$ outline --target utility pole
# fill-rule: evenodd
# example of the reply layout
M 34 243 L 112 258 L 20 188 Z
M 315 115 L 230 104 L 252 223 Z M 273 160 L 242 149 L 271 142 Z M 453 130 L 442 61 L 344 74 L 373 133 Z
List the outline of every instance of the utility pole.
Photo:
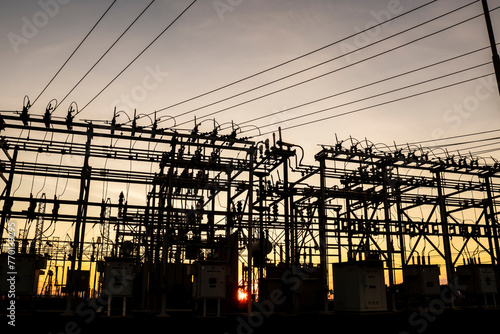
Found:
M 10 199 L 12 186 L 16 165 L 19 148 L 20 147 L 16 146 L 12 157 L 11 158 L 6 149 L 4 147 L 3 149 L 10 161 L 10 166 L 9 177 L 6 183 L 6 185 L 2 194 L 5 198 L 1 217 L 0 222 L 0 242 L 3 242 L 3 235 L 6 221 L 10 218 L 10 212 L 12 209 L 12 204 L 13 202 L 11 198 Z
M 448 215 L 446 205 L 446 201 L 445 194 L 443 190 L 442 173 L 442 169 L 435 170 L 435 178 L 438 195 L 437 199 L 439 207 L 441 223 L 442 231 L 443 245 L 445 258 L 445 262 L 448 285 L 454 287 L 456 283 L 455 280 L 455 276 L 454 265 L 452 260 L 450 239 L 448 221 Z M 452 300 L 452 308 L 454 308 L 454 304 Z
M 255 148 L 248 149 L 249 161 L 249 174 L 248 203 L 248 239 L 247 243 L 248 251 L 247 258 L 248 268 L 247 283 L 248 287 L 247 296 L 247 314 L 251 315 L 252 311 L 252 288 L 253 282 L 252 273 L 253 269 L 252 262 L 252 239 L 253 231 L 252 227 L 253 221 L 253 191 L 254 169 L 254 160 Z
M 381 167 L 382 169 L 383 181 L 383 203 L 384 219 L 386 234 L 387 262 L 387 266 L 389 278 L 389 287 L 391 298 L 391 306 L 393 311 L 397 310 L 396 309 L 396 297 L 394 285 L 393 247 L 391 235 L 391 218 L 390 214 L 389 191 L 389 183 L 388 185 L 389 174 L 387 169 L 387 165 L 384 163 Z
M 500 95 L 500 58 L 497 49 L 492 25 L 490 16 L 489 11 L 487 0 L 482 0 L 482 4 L 488 33 L 490 44 L 492 51 L 492 59 L 496 77 L 497 85 Z
M 319 158 L 320 166 L 320 192 L 318 200 L 318 216 L 319 230 L 320 252 L 321 287 L 323 295 L 323 301 L 324 313 L 328 312 L 328 267 L 327 269 L 328 261 L 327 245 L 328 246 L 326 235 L 327 222 L 326 197 L 326 168 L 325 153 Z
M 499 265 L 500 249 L 498 230 L 498 224 L 495 211 L 492 191 L 491 184 L 491 179 L 490 175 L 487 175 L 484 180 L 484 183 L 486 187 L 486 192 L 487 196 L 485 206 L 485 212 L 486 214 L 485 219 L 487 227 L 490 232 L 488 236 L 489 248 L 490 246 L 492 264 Z
M 92 168 L 89 164 L 92 137 L 91 124 L 88 126 L 87 137 L 85 148 L 84 163 L 81 171 L 80 188 L 75 226 L 74 238 L 73 240 L 74 246 L 72 251 L 71 268 L 68 275 L 67 284 L 68 294 L 65 315 L 70 315 L 72 306 L 72 297 L 76 298 L 78 293 L 77 288 L 77 283 L 81 274 L 83 255 L 85 232 L 85 228 L 90 189 L 91 172 Z

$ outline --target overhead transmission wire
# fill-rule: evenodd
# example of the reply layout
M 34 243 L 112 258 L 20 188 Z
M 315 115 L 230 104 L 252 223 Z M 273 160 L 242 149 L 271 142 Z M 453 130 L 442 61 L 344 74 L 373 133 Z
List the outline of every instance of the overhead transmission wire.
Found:
M 65 99 L 74 91 L 77 87 L 87 76 L 98 64 L 109 52 L 121 39 L 128 31 L 138 20 L 155 1 L 156 0 L 152 0 L 142 11 L 128 26 L 121 34 L 113 43 L 104 53 L 92 66 L 83 76 L 70 90 L 64 97 L 56 106 L 54 110 L 59 106 L 60 106 Z
M 401 144 L 396 144 L 396 146 L 403 147 L 412 145 L 413 146 L 419 144 L 432 143 L 438 141 L 442 141 L 456 139 L 498 132 L 500 131 L 500 129 L 492 129 L 494 130 L 489 130 L 471 133 L 466 134 L 434 139 L 418 141 Z M 466 151 L 472 155 L 488 153 L 500 150 L 500 147 L 477 151 L 469 151 L 475 148 L 500 144 L 500 142 L 496 142 L 483 145 L 463 148 L 455 150 L 458 152 L 462 151 Z M 454 142 L 450 144 L 446 144 L 429 146 L 424 148 L 439 149 L 446 148 L 455 144 Z M 476 142 L 487 141 L 491 140 L 500 139 L 500 137 L 494 137 L 492 138 L 485 138 L 475 141 L 461 142 L 459 143 L 463 145 L 467 143 Z M 435 152 L 436 155 L 443 154 L 448 154 L 444 151 L 442 152 Z
M 438 141 L 454 139 L 462 138 L 477 135 L 486 134 L 500 131 L 500 129 L 492 129 L 494 130 L 489 130 L 472 133 L 460 135 L 453 136 L 444 138 L 440 138 L 427 140 L 412 142 L 401 144 L 397 146 L 412 145 L 421 144 Z
M 456 152 L 460 153 L 460 151 L 465 152 L 467 152 L 471 150 L 483 147 L 488 146 L 500 144 L 500 140 L 499 142 L 500 137 L 495 137 L 497 138 L 488 138 L 476 141 L 474 142 L 478 143 L 482 143 L 481 145 L 470 146 L 462 148 L 457 148 L 450 152 Z M 455 146 L 452 144 L 448 146 L 446 146 L 428 147 L 431 149 L 444 149 L 447 151 L 440 152 L 435 153 L 437 154 L 441 154 L 448 155 L 451 153 L 446 149 L 450 146 Z M 490 141 L 493 140 L 498 140 L 492 143 L 483 143 L 484 142 Z M 466 145 L 466 143 L 457 143 L 457 145 Z
M 473 140 L 461 142 L 452 143 L 444 145 L 429 146 L 428 148 L 434 148 L 445 147 L 465 145 L 470 144 L 488 141 L 495 140 L 500 140 L 500 137 L 491 137 L 493 138 L 488 138 Z
M 437 1 L 438 0 L 434 0 L 422 5 L 402 14 L 393 17 L 387 20 L 355 33 L 350 35 L 311 51 L 278 64 L 265 69 L 232 82 L 206 92 L 182 101 L 176 103 L 160 109 L 156 110 L 156 112 L 160 112 L 186 103 L 219 91 L 245 81 L 286 65 L 316 53 L 334 45 L 342 42 L 373 29 L 388 23 L 418 10 Z M 142 117 L 148 116 L 154 114 L 154 112 L 148 114 L 144 114 Z
M 282 130 L 290 129 L 298 127 L 315 123 L 321 121 L 354 113 L 371 108 L 395 102 L 414 97 L 439 90 L 447 88 L 468 82 L 475 80 L 492 75 L 493 73 L 484 75 L 478 76 L 474 78 L 457 82 L 453 84 L 440 87 L 429 90 L 402 98 L 391 101 L 386 102 L 372 106 L 359 109 L 328 117 L 319 120 L 307 122 L 302 124 L 300 124 L 285 128 L 282 128 Z M 434 33 L 435 34 L 442 31 L 466 22 L 481 16 L 482 15 L 478 15 L 458 23 Z M 262 136 L 273 132 L 270 132 L 264 133 L 251 137 L 252 138 Z M 287 119 L 282 121 L 273 123 L 273 124 L 277 124 L 289 121 Z M 491 10 L 492 11 L 498 9 L 500 6 L 499 6 Z M 322 112 L 323 110 L 318 111 Z
M 488 150 L 474 151 L 470 153 L 476 155 L 481 155 L 483 154 L 495 152 L 500 150 L 500 147 L 496 147 L 498 148 L 486 149 Z
M 335 57 L 328 60 L 274 80 L 231 96 L 188 111 L 177 115 L 175 117 L 182 116 L 228 100 L 256 90 L 291 77 L 322 65 L 378 44 L 430 23 L 463 9 L 478 1 L 475 1 L 445 13 L 421 23 L 396 33 L 367 45 L 341 55 Z M 352 67 L 359 64 L 404 47 L 431 36 L 435 35 L 482 16 L 482 14 L 480 14 L 429 34 L 398 46 L 384 51 L 364 59 L 316 76 L 257 97 L 208 114 L 196 117 L 202 119 L 228 110 L 275 94 L 305 84 L 347 68 Z M 177 124 L 177 126 L 189 123 L 191 121 L 188 121 Z
M 265 125 L 270 126 L 303 118 L 319 114 L 328 111 L 360 102 L 390 94 L 410 88 L 448 77 L 454 75 L 484 66 L 490 64 L 487 62 L 467 68 L 426 80 L 405 86 L 394 89 L 381 93 L 362 98 L 356 100 L 341 104 L 330 107 L 325 108 L 305 114 L 300 115 L 283 121 L 279 121 Z M 355 111 L 351 111 L 336 115 L 336 116 L 345 115 L 360 111 L 366 108 L 362 108 Z M 242 132 L 247 132 L 252 130 L 246 130 Z
M 497 145 L 500 144 L 500 141 L 495 141 L 497 142 L 483 144 L 465 148 L 460 150 L 457 150 L 457 152 L 460 151 L 470 151 L 474 149 L 481 148 L 487 146 Z M 488 149 L 488 151 L 493 150 L 495 149 Z
M 492 148 L 484 150 L 472 151 L 471 150 L 478 148 L 500 144 L 500 141 L 496 142 L 479 145 L 463 147 L 464 148 L 457 148 L 450 152 L 447 150 L 448 146 L 446 144 L 428 147 L 423 148 L 434 150 L 434 155 L 437 157 L 439 155 L 448 155 L 453 152 L 457 152 L 460 156 L 464 151 L 474 157 L 478 157 L 477 155 L 481 154 L 494 152 L 500 150 L 500 147 Z M 476 142 L 488 141 L 498 139 L 500 139 L 500 137 L 495 138 L 484 138 Z M 440 149 L 443 151 L 439 152 L 435 151 L 436 149 Z M 465 145 L 464 142 L 460 144 Z M 496 131 L 500 131 L 500 130 L 493 130 Z M 486 132 L 491 132 L 490 130 Z M 449 145 L 452 146 L 453 144 Z M 422 149 L 422 147 L 419 148 Z
M 271 113 L 238 123 L 239 126 L 249 123 L 253 122 L 295 109 L 306 106 L 348 93 L 349 93 L 378 84 L 389 81 L 393 79 L 399 78 L 404 76 L 410 74 L 442 64 L 488 49 L 490 47 L 484 47 L 479 49 L 472 51 L 456 56 L 424 66 L 389 77 L 372 82 L 368 84 L 363 85 L 356 87 L 337 93 L 324 97 L 301 104 L 296 106 L 291 107 L 275 112 Z
M 475 17 L 470 19 L 463 21 L 457 24 L 441 30 L 415 40 L 405 44 L 375 55 L 362 60 L 357 62 L 316 77 L 307 80 L 284 88 L 249 100 L 243 102 L 212 113 L 204 116 L 199 117 L 197 118 L 202 118 L 216 114 L 247 103 L 252 102 L 257 100 L 274 94 L 302 84 L 332 73 L 360 63 L 374 58 L 386 53 L 390 52 L 412 43 L 430 36 L 434 35 L 443 31 L 464 23 L 473 19 L 477 17 Z M 271 114 L 273 115 L 281 113 L 286 110 L 284 110 Z M 189 122 L 186 122 L 178 124 L 181 125 Z M 262 118 L 267 117 L 266 115 Z
M 97 26 L 108 12 L 111 8 L 116 2 L 116 0 L 114 0 L 104 13 L 101 16 L 91 29 L 67 59 L 43 89 L 36 98 L 31 105 L 32 107 L 40 97 L 54 80 L 59 74 L 73 56 Z
M 444 148 L 438 147 L 443 151 L 439 152 L 433 151 L 434 156 L 439 159 L 447 157 L 457 157 L 459 158 L 468 157 L 472 159 L 479 159 L 477 158 L 485 159 L 483 154 L 492 152 L 500 150 L 500 147 L 497 147 L 483 150 L 475 151 L 473 150 L 480 148 L 488 146 L 496 145 L 500 144 L 500 142 L 494 142 L 492 143 L 484 144 L 452 150 L 448 151 L 445 146 Z
M 154 43 L 181 17 L 197 0 L 194 0 L 167 26 L 164 30 L 145 47 L 125 68 L 121 71 L 102 89 L 80 110 L 80 112 L 82 111 L 89 105 L 101 94 L 124 72 Z
M 478 76 L 443 86 L 431 89 L 421 92 L 384 102 L 369 106 L 330 116 L 302 123 L 295 125 L 289 127 L 281 128 L 282 131 L 300 127 L 331 119 L 355 113 L 373 108 L 382 106 L 405 100 L 433 92 L 452 87 L 469 82 L 495 74 L 493 73 L 489 73 L 487 74 Z M 250 138 L 254 138 L 262 136 L 273 133 L 275 131 L 269 131 L 261 134 L 249 137 Z M 277 124 L 283 122 L 278 122 Z

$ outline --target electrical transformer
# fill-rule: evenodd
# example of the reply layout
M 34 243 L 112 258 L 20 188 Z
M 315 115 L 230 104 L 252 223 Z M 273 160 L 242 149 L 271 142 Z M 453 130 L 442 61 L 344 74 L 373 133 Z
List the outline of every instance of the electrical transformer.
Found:
M 440 284 L 439 280 L 440 270 L 438 265 L 411 265 L 403 268 L 403 272 L 404 288 L 405 294 L 410 295 L 426 296 L 439 295 L 440 293 Z
M 491 294 L 495 294 L 498 292 L 496 280 L 494 267 L 490 265 L 471 264 L 469 265 L 458 266 L 456 269 L 457 276 L 458 276 L 460 285 L 466 286 L 463 291 L 466 293 L 480 294 L 482 295 Z
M 226 266 L 220 264 L 198 263 L 194 281 L 193 294 L 194 297 L 200 299 L 222 299 L 226 298 Z
M 9 293 L 10 283 L 6 280 L 12 276 L 15 276 L 15 295 L 33 295 L 37 293 L 40 269 L 46 269 L 46 259 L 42 257 L 32 254 L 25 254 L 19 253 L 15 254 L 13 262 L 15 267 L 11 268 L 10 269 L 7 253 L 0 254 L 0 293 Z
M 105 262 L 104 274 L 103 295 L 109 297 L 132 297 L 134 272 L 134 259 L 128 258 L 124 258 L 106 257 Z
M 336 311 L 369 312 L 370 311 L 387 311 L 386 289 L 384 281 L 384 270 L 382 261 L 358 261 L 356 262 L 350 262 L 333 264 L 334 292 L 334 303 Z
M 73 283 L 74 285 L 73 287 L 74 291 L 83 292 L 87 293 L 89 291 L 90 277 L 90 271 L 88 270 L 75 270 L 73 274 L 72 274 L 71 270 L 68 270 L 67 275 L 67 282 L 70 282 L 70 279 L 73 279 Z

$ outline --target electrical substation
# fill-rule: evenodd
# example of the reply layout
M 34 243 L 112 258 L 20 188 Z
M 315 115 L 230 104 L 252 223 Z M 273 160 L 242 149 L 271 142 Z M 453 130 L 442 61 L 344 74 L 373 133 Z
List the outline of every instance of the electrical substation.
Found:
M 187 132 L 159 128 L 156 118 L 149 125 L 119 124 L 115 117 L 107 122 L 76 122 L 72 116 L 77 110 L 70 109 L 65 120 L 29 113 L 29 101 L 18 114 L 2 114 L 2 231 L 14 222 L 17 229 L 15 239 L 2 237 L 2 268 L 7 267 L 8 247 L 15 247 L 17 292 L 26 307 L 59 307 L 71 313 L 84 298 L 99 298 L 102 314 L 126 315 L 138 310 L 167 314 L 176 310 L 188 310 L 202 316 L 255 311 L 255 303 L 277 299 L 274 311 L 289 313 L 336 311 L 368 312 L 416 308 L 441 294 L 445 285 L 458 287 L 457 294 L 448 307 L 497 307 L 499 289 L 498 264 L 500 227 L 497 223 L 500 162 L 489 166 L 473 156 L 451 156 L 436 159 L 432 151 L 421 147 L 377 147 L 369 141 L 344 140 L 321 146 L 312 165 L 302 164 L 304 153 L 299 145 L 285 141 L 278 131 L 271 140 L 254 142 L 238 137 L 237 126 L 222 134 L 215 120 L 196 124 Z M 7 281 L 2 277 L 1 294 L 9 293 Z
M 199 94 L 203 86 L 188 77 L 156 92 L 162 97 L 182 91 L 195 95 L 148 114 L 137 112 L 140 107 L 94 111 L 83 118 L 79 115 L 153 44 L 197 1 L 193 1 L 81 109 L 73 101 L 64 115 L 57 109 L 152 4 L 152 0 L 60 102 L 53 98 L 44 110 L 32 107 L 115 3 L 113 2 L 33 102 L 27 97 L 0 113 L 0 315 L 7 317 L 7 325 L 26 332 L 91 333 L 168 331 L 234 333 L 317 332 L 320 328 L 355 332 L 422 333 L 431 327 L 438 333 L 485 333 L 498 325 L 500 310 L 500 160 L 484 154 L 498 151 L 499 147 L 466 152 L 465 144 L 497 145 L 499 137 L 455 141 L 464 137 L 493 134 L 499 128 L 445 137 L 443 128 L 433 139 L 404 144 L 371 142 L 369 138 L 338 138 L 332 119 L 383 106 L 399 117 L 391 132 L 381 116 L 366 117 L 361 131 L 396 133 L 431 126 L 402 124 L 431 113 L 410 111 L 404 116 L 391 104 L 479 80 L 474 92 L 445 103 L 434 96 L 429 104 L 454 104 L 439 115 L 454 132 L 465 118 L 470 118 L 469 127 L 497 119 L 500 64 L 490 16 L 487 0 L 482 0 L 483 12 L 444 27 L 445 17 L 475 5 L 476 0 L 438 15 L 438 11 L 421 12 L 423 17 L 436 13 L 430 20 L 384 34 L 360 46 L 357 42 L 389 23 L 438 2 L 434 0 L 400 12 L 391 0 L 383 10 L 369 13 L 378 21 L 369 21 L 363 31 L 356 26 L 354 34 L 305 53 L 262 70 L 265 62 L 244 69 L 244 77 L 234 81 L 222 77 L 223 71 L 207 56 L 208 72 L 191 71 L 213 85 L 231 81 Z M 434 46 L 409 45 L 484 16 L 491 46 L 462 51 L 444 48 L 450 58 L 417 54 L 415 49 L 433 50 Z M 336 44 L 342 52 L 334 57 L 303 69 L 290 73 L 281 68 L 286 75 L 213 102 L 170 116 L 162 112 L 293 63 Z M 296 87 L 302 90 L 290 104 L 259 112 L 238 124 L 220 115 L 220 123 L 212 116 Z M 345 85 L 337 78 L 335 90 L 323 84 L 309 90 L 299 86 L 403 48 L 412 59 L 396 58 L 367 65 L 360 73 L 343 77 L 363 78 Z M 214 111 L 193 115 L 193 121 L 182 117 L 304 73 L 327 64 L 333 68 L 264 93 L 258 93 Z M 139 103 L 170 74 L 148 65 L 141 84 L 119 98 L 118 108 L 135 93 Z M 291 130 L 321 122 L 330 143 L 295 142 L 308 135 L 294 136 Z M 375 55 L 351 54 L 394 37 L 404 42 L 383 45 Z M 400 35 L 435 21 L 442 25 L 417 38 Z M 492 49 L 492 61 L 477 63 L 465 58 Z M 219 34 L 223 20 L 219 1 L 212 2 L 221 23 L 206 18 Z M 296 121 L 338 108 L 350 108 L 356 103 L 363 104 L 318 118 Z M 41 1 L 33 18 L 43 18 L 49 5 Z M 195 29 L 191 26 L 177 30 L 181 42 Z M 395 81 L 418 72 L 419 82 Z M 429 84 L 459 74 L 464 76 L 452 82 Z M 294 110 L 324 102 L 322 110 Z M 413 67 L 388 67 L 396 59 Z M 447 62 L 456 62 L 454 71 L 444 75 Z M 382 68 L 370 79 L 363 76 L 378 66 Z M 492 65 L 495 72 L 482 73 L 479 67 Z M 355 95 L 332 102 L 325 100 L 351 93 Z M 426 64 L 412 64 L 417 57 L 428 58 Z M 272 116 L 261 128 L 253 123 Z M 230 1 L 225 10 L 234 11 L 237 3 Z M 479 122 L 482 107 L 490 113 Z M 357 47 L 346 47 L 346 40 L 353 40 Z M 441 140 L 454 140 L 451 144 L 435 144 Z M 251 17 L 242 7 L 235 12 Z M 59 11 L 60 1 L 49 3 Z M 474 70 L 473 79 L 463 73 Z M 386 86 L 380 93 L 374 85 Z M 182 78 L 180 70 L 171 77 Z

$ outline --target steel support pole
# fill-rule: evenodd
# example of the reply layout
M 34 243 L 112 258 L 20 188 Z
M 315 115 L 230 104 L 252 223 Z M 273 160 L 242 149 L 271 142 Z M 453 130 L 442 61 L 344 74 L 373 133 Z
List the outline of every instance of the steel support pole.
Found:
M 168 317 L 166 309 L 168 286 L 168 257 L 170 230 L 171 216 L 173 207 L 172 202 L 173 183 L 174 175 L 174 157 L 167 173 L 166 202 L 165 204 L 165 194 L 162 190 L 165 188 L 165 184 L 162 185 L 160 192 L 160 205 L 159 209 L 161 213 L 161 217 L 158 223 L 163 222 L 163 213 L 166 208 L 165 231 L 163 238 L 163 245 L 161 278 L 162 292 L 161 313 L 157 316 L 162 317 Z M 172 152 L 175 152 L 176 145 L 173 141 L 172 146 Z
M 341 249 L 342 239 L 340 231 L 340 226 L 341 222 L 340 217 L 340 210 L 336 210 L 336 214 L 337 228 L 336 232 L 337 234 L 337 238 L 338 246 L 337 244 L 338 256 L 338 262 L 341 263 L 342 261 L 342 254 Z
M 435 174 L 436 185 L 438 193 L 438 200 L 442 230 L 443 244 L 447 277 L 448 285 L 453 287 L 455 284 L 455 275 L 452 258 L 451 252 L 449 232 L 446 206 L 445 199 L 445 195 L 443 191 L 442 185 L 441 174 L 442 172 L 438 170 Z
M 321 287 L 323 295 L 323 303 L 324 311 L 328 313 L 328 269 L 327 250 L 326 229 L 327 225 L 326 198 L 326 177 L 325 172 L 326 166 L 325 159 L 323 156 L 320 161 L 320 195 L 318 199 L 318 213 L 319 233 L 320 251 Z
M 80 189 L 78 202 L 77 215 L 75 225 L 75 230 L 73 242 L 74 246 L 72 251 L 71 268 L 68 274 L 67 288 L 68 294 L 66 309 L 65 313 L 70 315 L 73 295 L 75 293 L 76 281 L 78 275 L 75 275 L 75 270 L 77 262 L 77 256 L 79 257 L 78 262 L 78 268 L 77 272 L 79 273 L 81 269 L 82 258 L 83 254 L 85 223 L 90 186 L 90 168 L 89 164 L 90 152 L 90 147 L 92 136 L 87 137 L 86 147 L 80 182 Z
M 493 196 L 491 188 L 491 181 L 489 176 L 485 178 L 485 183 L 487 195 L 487 199 L 486 203 L 487 209 L 487 214 L 485 218 L 487 226 L 491 233 L 488 237 L 492 255 L 491 257 L 492 261 L 492 264 L 499 264 L 500 248 L 498 230 L 498 225 L 495 211 L 493 203 Z
M 406 263 L 406 255 L 405 234 L 406 233 L 403 229 L 403 211 L 401 205 L 401 195 L 398 188 L 396 196 L 396 205 L 398 216 L 398 232 L 400 243 L 400 248 L 401 266 L 404 267 Z
M 347 229 L 348 243 L 347 260 L 348 262 L 353 261 L 355 260 L 355 256 L 353 256 L 353 245 L 352 241 L 351 220 L 351 209 L 350 200 L 347 196 L 345 199 L 346 206 L 346 210 L 345 214 L 346 214 Z M 351 188 L 346 185 L 346 190 L 351 190 L 349 189 Z
M 296 216 L 297 218 L 297 210 L 294 204 L 293 200 L 293 196 L 291 192 L 292 188 L 288 187 L 289 192 L 286 199 L 289 203 L 290 227 L 290 252 L 292 260 L 292 265 L 299 265 L 300 261 L 300 249 L 298 240 L 297 221 Z
M 283 197 L 284 203 L 284 215 L 285 237 L 285 259 L 286 267 L 290 269 L 291 263 L 291 249 L 290 226 L 290 218 L 289 207 L 288 194 L 289 190 L 288 183 L 288 156 L 285 156 L 283 160 L 283 174 L 284 182 L 283 186 L 284 198 Z
M 255 148 L 253 147 L 248 150 L 249 158 L 249 176 L 248 183 L 249 181 L 248 194 L 248 232 L 247 251 L 248 255 L 247 259 L 248 265 L 247 286 L 247 313 L 250 314 L 252 313 L 252 296 L 253 288 L 252 290 L 253 280 L 252 273 L 253 269 L 252 262 L 252 250 L 253 218 L 253 192 L 254 170 L 254 158 Z
M 88 124 L 87 139 L 85 150 L 84 165 L 82 172 L 82 179 L 84 182 L 85 192 L 83 201 L 79 205 L 77 220 L 80 219 L 81 221 L 81 230 L 79 247 L 78 266 L 78 271 L 82 270 L 83 253 L 85 234 L 86 221 L 90 190 L 91 167 L 89 164 L 91 143 L 92 137 L 92 124 Z
M 266 257 L 264 235 L 264 228 L 263 224 L 264 220 L 263 212 L 264 200 L 264 185 L 263 181 L 264 175 L 258 175 L 259 181 L 259 252 L 259 282 L 262 282 L 263 276 L 263 270 L 265 266 L 265 259 Z M 260 289 L 259 294 L 260 296 Z
M 226 240 L 229 240 L 230 237 L 232 224 L 234 224 L 234 217 L 232 216 L 231 205 L 232 207 L 231 192 L 232 182 L 232 178 L 231 174 L 232 170 L 228 168 L 227 173 L 227 191 L 226 212 L 227 210 L 226 219 Z M 215 199 L 211 200 L 215 202 Z
M 11 161 L 11 167 L 9 173 L 9 177 L 6 184 L 4 192 L 5 199 L 0 222 L 0 244 L 3 244 L 3 233 L 5 228 L 5 224 L 7 220 L 8 211 L 11 209 L 7 207 L 10 206 L 7 201 L 10 201 L 10 195 L 12 187 L 12 184 L 14 176 L 14 172 L 15 170 L 19 147 L 16 145 Z
M 383 185 L 383 199 L 384 209 L 383 207 L 386 234 L 387 262 L 386 260 L 389 278 L 389 287 L 391 298 L 392 309 L 395 310 L 395 296 L 394 281 L 393 258 L 393 247 L 391 235 L 391 221 L 390 210 L 389 195 L 388 178 L 389 178 L 386 165 L 382 165 Z
M 489 11 L 487 0 L 482 0 L 483 11 L 489 38 L 491 48 L 492 52 L 492 60 L 495 72 L 497 84 L 498 89 L 500 94 L 500 58 L 498 53 L 495 39 L 491 20 L 490 16 Z

